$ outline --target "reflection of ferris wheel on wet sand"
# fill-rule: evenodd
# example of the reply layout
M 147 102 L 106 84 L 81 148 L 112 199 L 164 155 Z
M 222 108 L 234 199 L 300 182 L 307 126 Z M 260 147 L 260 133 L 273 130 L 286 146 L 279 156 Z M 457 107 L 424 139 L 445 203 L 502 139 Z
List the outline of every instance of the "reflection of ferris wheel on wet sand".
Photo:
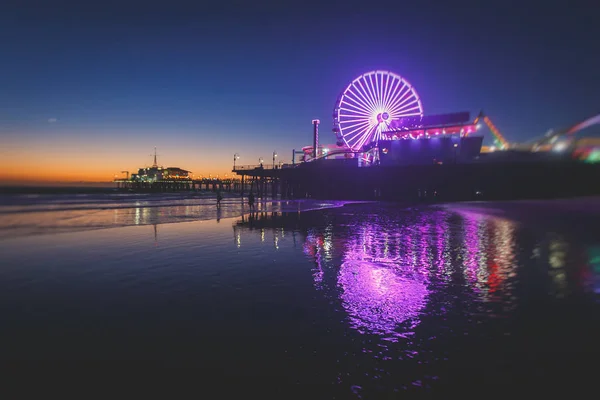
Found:
M 373 71 L 361 75 L 349 84 L 338 99 L 333 113 L 334 123 L 334 131 L 338 139 L 338 145 L 344 145 L 354 151 L 361 150 L 365 144 L 384 139 L 383 132 L 390 130 L 394 122 L 402 118 L 414 116 L 423 116 L 423 109 L 419 96 L 410 83 L 400 76 L 388 71 Z

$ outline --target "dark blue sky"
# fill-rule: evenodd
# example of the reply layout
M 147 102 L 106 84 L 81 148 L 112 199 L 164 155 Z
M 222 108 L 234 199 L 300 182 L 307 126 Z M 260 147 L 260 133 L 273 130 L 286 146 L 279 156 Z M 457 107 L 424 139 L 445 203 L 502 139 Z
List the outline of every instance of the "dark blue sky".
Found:
M 569 7 L 534 1 L 422 1 L 402 2 L 340 1 L 290 6 L 221 1 L 218 6 L 202 2 L 122 2 L 15 2 L 0 7 L 0 34 L 2 57 L 0 64 L 0 133 L 5 141 L 80 140 L 118 139 L 127 142 L 149 140 L 143 151 L 177 141 L 206 151 L 212 147 L 228 156 L 231 150 L 246 154 L 269 153 L 272 147 L 283 153 L 310 143 L 311 119 L 321 118 L 323 139 L 335 142 L 331 130 L 331 110 L 340 91 L 357 75 L 375 69 L 391 70 L 407 78 L 420 94 L 426 114 L 471 110 L 474 116 L 482 107 L 510 142 L 544 134 L 547 129 L 569 125 L 600 111 L 600 22 L 591 2 L 561 2 Z

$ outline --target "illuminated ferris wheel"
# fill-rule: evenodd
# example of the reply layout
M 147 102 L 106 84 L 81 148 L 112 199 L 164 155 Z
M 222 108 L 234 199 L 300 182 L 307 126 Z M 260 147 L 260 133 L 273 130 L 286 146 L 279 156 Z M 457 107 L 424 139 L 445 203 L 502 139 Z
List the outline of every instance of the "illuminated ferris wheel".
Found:
M 334 110 L 334 131 L 338 138 L 338 145 L 344 145 L 355 151 L 362 149 L 365 145 L 385 138 L 383 132 L 390 130 L 393 124 L 402 118 L 423 115 L 423 109 L 419 96 L 411 84 L 400 76 L 388 71 L 373 71 L 361 75 L 350 83 L 339 97 Z

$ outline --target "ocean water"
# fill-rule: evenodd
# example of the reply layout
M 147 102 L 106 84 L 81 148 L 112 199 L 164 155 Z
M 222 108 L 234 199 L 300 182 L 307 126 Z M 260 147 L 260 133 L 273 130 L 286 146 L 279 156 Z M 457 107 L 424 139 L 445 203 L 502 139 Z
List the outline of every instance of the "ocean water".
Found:
M 267 201 L 250 210 L 238 197 L 225 199 L 220 212 L 211 198 L 172 195 L 119 197 L 97 194 L 90 197 L 59 196 L 16 201 L 4 198 L 0 212 L 0 316 L 0 357 L 4 360 L 23 361 L 56 360 L 75 362 L 141 360 L 153 366 L 192 366 L 204 375 L 238 384 L 262 379 L 277 384 L 305 385 L 320 398 L 370 398 L 498 392 L 504 390 L 552 391 L 559 387 L 581 390 L 593 386 L 600 345 L 600 240 L 596 199 L 585 199 L 589 212 L 573 205 L 579 201 L 464 204 L 432 207 L 407 207 L 396 204 L 301 201 Z
M 291 201 L 271 199 L 257 199 L 252 210 L 246 201 L 233 194 L 225 193 L 220 207 L 216 207 L 216 197 L 214 193 L 206 192 L 160 193 L 144 193 L 114 192 L 106 190 L 104 192 L 78 193 L 32 193 L 0 194 L 0 238 L 49 233 L 67 232 L 137 225 L 162 224 L 186 221 L 209 220 L 219 221 L 223 218 L 237 217 L 249 212 L 295 212 L 340 207 L 350 202 L 301 200 Z

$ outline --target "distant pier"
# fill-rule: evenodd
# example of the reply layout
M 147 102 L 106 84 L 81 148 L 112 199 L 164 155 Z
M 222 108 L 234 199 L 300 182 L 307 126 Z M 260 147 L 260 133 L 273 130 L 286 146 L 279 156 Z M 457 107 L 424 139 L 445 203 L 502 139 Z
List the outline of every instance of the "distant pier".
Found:
M 240 180 L 232 179 L 211 179 L 209 178 L 196 180 L 192 179 L 164 180 L 150 181 L 143 181 L 127 179 L 115 179 L 114 182 L 116 185 L 117 189 L 140 192 L 167 192 L 190 191 L 207 191 L 242 192 L 242 185 Z

